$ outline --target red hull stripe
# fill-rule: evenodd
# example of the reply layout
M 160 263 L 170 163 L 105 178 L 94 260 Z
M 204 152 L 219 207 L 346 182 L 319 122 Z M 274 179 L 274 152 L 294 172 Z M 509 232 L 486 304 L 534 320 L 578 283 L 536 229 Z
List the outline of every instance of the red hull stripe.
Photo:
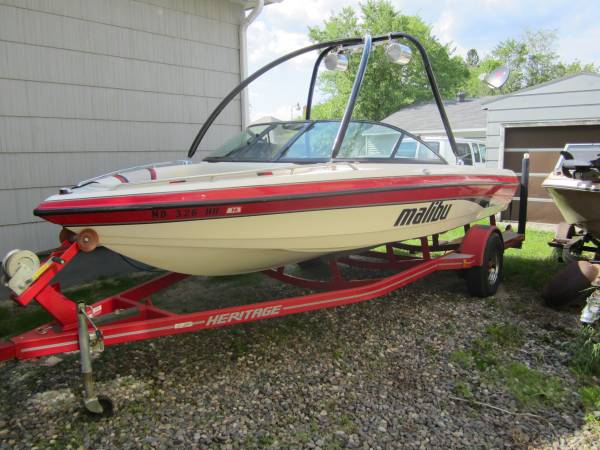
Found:
M 431 188 L 447 185 L 457 186 L 487 184 L 518 184 L 517 178 L 513 176 L 408 176 L 400 177 L 378 178 L 302 183 L 254 186 L 223 189 L 212 189 L 146 194 L 100 197 L 44 202 L 38 206 L 37 211 L 65 209 L 72 208 L 91 208 L 145 205 L 192 203 L 232 202 L 237 203 L 246 199 L 267 199 L 271 197 L 284 197 L 333 193 L 341 193 L 354 191 L 398 188 L 415 189 Z
M 143 204 L 132 203 L 115 207 L 96 206 L 57 208 L 57 202 L 51 202 L 52 209 L 39 207 L 36 214 L 51 222 L 63 225 L 100 225 L 138 223 L 150 223 L 234 217 L 254 215 L 277 214 L 304 211 L 360 207 L 450 199 L 484 199 L 494 203 L 507 203 L 513 197 L 517 185 L 497 184 L 488 184 L 448 185 L 428 188 L 423 186 L 413 189 L 394 188 L 382 190 L 371 190 L 336 193 L 317 192 L 312 195 L 299 197 L 245 199 L 214 203 L 205 200 L 198 203 L 191 202 L 180 192 L 180 203 L 167 204 L 159 202 L 152 204 L 147 203 Z

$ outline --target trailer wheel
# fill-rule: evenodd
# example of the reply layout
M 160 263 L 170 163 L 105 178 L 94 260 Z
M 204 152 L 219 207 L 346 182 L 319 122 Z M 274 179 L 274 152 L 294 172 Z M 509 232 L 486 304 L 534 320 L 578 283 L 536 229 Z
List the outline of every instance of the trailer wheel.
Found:
M 472 267 L 466 271 L 466 282 L 469 293 L 473 296 L 484 298 L 495 294 L 501 281 L 503 272 L 503 260 L 504 246 L 501 237 L 495 232 L 489 235 L 484 252 L 482 266 Z

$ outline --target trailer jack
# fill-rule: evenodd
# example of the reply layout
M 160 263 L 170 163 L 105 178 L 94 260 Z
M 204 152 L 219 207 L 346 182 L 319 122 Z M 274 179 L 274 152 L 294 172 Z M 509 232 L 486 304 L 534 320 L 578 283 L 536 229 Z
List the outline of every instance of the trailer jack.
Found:
M 108 397 L 96 394 L 93 378 L 92 361 L 91 355 L 93 350 L 100 352 L 104 350 L 102 333 L 87 314 L 85 303 L 78 303 L 78 338 L 81 372 L 84 391 L 83 403 L 86 411 L 93 415 L 104 416 L 112 416 L 114 411 L 113 403 Z M 94 328 L 95 332 L 90 335 L 88 323 Z

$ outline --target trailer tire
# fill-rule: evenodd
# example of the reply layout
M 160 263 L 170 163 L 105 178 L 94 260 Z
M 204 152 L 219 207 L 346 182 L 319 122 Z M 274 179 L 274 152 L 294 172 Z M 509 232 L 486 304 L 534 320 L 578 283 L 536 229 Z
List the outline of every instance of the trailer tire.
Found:
M 466 271 L 466 283 L 470 295 L 473 296 L 484 298 L 495 294 L 501 281 L 503 272 L 503 261 L 504 245 L 502 239 L 498 233 L 494 232 L 489 235 L 485 248 L 483 256 L 483 264 L 480 266 L 472 267 Z

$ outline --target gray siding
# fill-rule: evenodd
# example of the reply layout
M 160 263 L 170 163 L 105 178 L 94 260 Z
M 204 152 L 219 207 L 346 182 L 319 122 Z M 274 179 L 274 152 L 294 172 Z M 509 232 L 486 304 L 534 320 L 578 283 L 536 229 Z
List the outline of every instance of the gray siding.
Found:
M 186 150 L 203 121 L 224 95 L 238 83 L 240 78 L 238 26 L 243 13 L 241 5 L 222 0 L 0 0 L 0 172 L 0 255 L 15 247 L 43 250 L 56 245 L 58 227 L 40 221 L 30 213 L 39 202 L 62 186 L 122 167 L 185 157 Z M 241 114 L 239 98 L 223 112 L 199 153 L 206 153 L 240 128 Z
M 600 119 L 600 76 L 591 74 L 579 74 L 523 90 L 508 96 L 500 98 L 484 105 L 488 109 L 486 134 L 488 154 L 488 165 L 497 166 L 502 159 L 500 153 L 503 147 L 503 137 L 502 128 L 517 124 L 522 124 L 542 122 L 546 125 L 561 125 L 581 123 Z

